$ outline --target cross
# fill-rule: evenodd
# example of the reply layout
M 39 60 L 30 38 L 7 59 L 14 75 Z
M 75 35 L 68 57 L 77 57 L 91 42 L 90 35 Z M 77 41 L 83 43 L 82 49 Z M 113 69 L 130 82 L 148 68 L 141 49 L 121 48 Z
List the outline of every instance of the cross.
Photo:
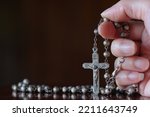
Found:
M 97 95 L 98 93 L 99 95 L 99 90 L 100 88 L 99 83 L 100 85 L 99 80 L 99 69 L 108 69 L 109 68 L 109 64 L 107 63 L 99 63 L 99 56 L 97 52 L 97 48 L 95 51 L 93 48 L 92 59 L 92 63 L 83 63 L 82 67 L 85 69 L 92 69 L 93 71 L 93 93 Z

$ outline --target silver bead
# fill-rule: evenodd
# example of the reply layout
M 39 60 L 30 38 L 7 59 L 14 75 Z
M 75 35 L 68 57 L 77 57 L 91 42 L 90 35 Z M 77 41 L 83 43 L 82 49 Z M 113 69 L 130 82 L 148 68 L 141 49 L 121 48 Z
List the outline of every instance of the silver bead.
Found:
M 129 95 L 132 95 L 134 92 L 135 94 L 135 92 L 134 88 L 130 87 L 131 88 L 127 89 L 126 93 Z
M 110 78 L 110 74 L 109 73 L 105 73 L 104 76 L 105 79 Z
M 76 90 L 80 90 L 81 87 L 80 86 L 76 86 Z
M 52 93 L 52 90 L 49 86 L 45 86 L 44 89 L 45 92 L 48 93 Z
M 111 89 L 105 88 L 105 94 L 108 95 L 111 93 Z
M 126 29 L 128 31 L 130 29 L 129 25 L 124 25 L 123 29 L 124 28 L 125 31 Z
M 76 91 L 77 91 L 75 87 L 72 87 L 70 91 L 72 92 L 70 93 L 76 93 Z
M 23 84 L 28 85 L 29 84 L 29 80 L 28 79 L 24 79 L 22 82 Z
M 41 86 L 37 85 L 37 92 L 40 93 L 42 92 L 42 90 Z
M 109 84 L 109 88 L 112 90 L 114 90 L 116 88 L 115 84 L 111 84 L 110 86 Z
M 100 88 L 100 93 L 103 95 L 105 93 L 105 89 L 104 88 Z
M 16 85 L 12 85 L 12 87 L 11 87 L 13 91 L 17 91 L 17 86 Z
M 109 57 L 110 56 L 110 52 L 106 51 L 103 53 L 104 57 Z
M 49 86 L 45 86 L 43 87 L 44 91 L 49 89 Z
M 82 86 L 81 90 L 83 94 L 87 93 L 87 88 L 83 87 Z
M 120 28 L 121 26 L 122 25 L 117 22 L 114 23 L 114 24 L 116 28 Z
M 98 35 L 98 29 L 94 29 L 94 34 L 97 35 Z
M 129 35 L 128 34 L 127 32 L 121 32 L 120 37 L 125 38 Z
M 65 86 L 62 87 L 62 92 L 65 93 L 68 91 L 67 87 Z
M 110 21 L 108 18 L 103 18 L 103 22 L 107 22 Z
M 33 92 L 33 90 L 32 86 L 28 86 L 27 89 L 28 92 Z
M 26 87 L 25 86 L 21 86 L 20 89 L 21 92 L 25 92 L 26 91 Z
M 18 85 L 18 87 L 21 87 L 22 86 L 22 82 L 19 82 Z
M 103 43 L 104 46 L 109 46 L 110 44 L 111 43 L 107 40 L 103 41 Z
M 58 93 L 59 91 L 59 89 L 56 85 L 54 88 L 53 86 L 53 91 L 54 93 Z

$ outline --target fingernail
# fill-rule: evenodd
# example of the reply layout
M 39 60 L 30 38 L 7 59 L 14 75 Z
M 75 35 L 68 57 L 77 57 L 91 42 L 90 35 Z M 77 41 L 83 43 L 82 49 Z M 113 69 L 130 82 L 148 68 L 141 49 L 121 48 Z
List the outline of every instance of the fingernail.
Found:
M 142 73 L 133 72 L 129 74 L 128 77 L 130 80 L 138 80 L 139 78 L 140 81 L 144 79 L 144 74 Z
M 140 69 L 144 69 L 144 71 L 147 67 L 147 63 L 142 60 L 144 59 L 138 59 L 134 61 L 134 64 L 136 68 Z
M 128 55 L 133 55 L 135 52 L 135 47 L 134 49 L 135 46 L 133 42 L 128 42 L 130 41 L 123 40 L 120 44 L 119 46 L 121 47 L 119 47 L 122 54 L 127 56 Z
M 109 8 L 107 9 L 101 13 L 101 16 L 104 17 L 111 13 L 111 8 Z

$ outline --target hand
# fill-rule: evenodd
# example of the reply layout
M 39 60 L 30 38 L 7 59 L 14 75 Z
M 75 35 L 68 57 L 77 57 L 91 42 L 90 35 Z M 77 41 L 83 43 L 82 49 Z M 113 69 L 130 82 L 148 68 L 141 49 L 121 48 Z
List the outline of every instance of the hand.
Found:
M 112 42 L 111 49 L 112 53 L 117 57 L 122 57 L 122 56 L 126 57 L 125 61 L 122 65 L 121 71 L 117 74 L 116 78 L 116 82 L 118 86 L 123 88 L 131 84 L 138 83 L 139 83 L 139 92 L 141 95 L 150 97 L 150 45 L 150 0 L 122 0 L 120 1 L 110 8 L 104 11 L 101 15 L 102 17 L 110 19 L 111 21 L 120 22 L 128 22 L 130 27 L 130 35 L 128 39 L 124 39 L 120 38 L 113 25 L 111 22 L 104 22 L 98 27 L 99 33 L 103 38 L 114 39 Z M 115 63 L 117 63 L 117 58 Z

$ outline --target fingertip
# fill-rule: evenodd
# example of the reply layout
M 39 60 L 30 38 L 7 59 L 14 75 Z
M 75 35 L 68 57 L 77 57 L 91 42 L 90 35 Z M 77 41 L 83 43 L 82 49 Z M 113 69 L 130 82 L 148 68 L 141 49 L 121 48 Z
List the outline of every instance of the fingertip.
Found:
M 137 46 L 138 45 L 134 44 L 136 43 L 131 40 L 125 39 L 115 39 L 117 40 L 113 40 L 111 46 L 111 50 L 113 55 L 117 57 L 123 57 L 121 56 L 127 57 L 128 56 L 132 56 L 137 53 L 137 49 L 138 51 Z
M 103 18 L 107 18 L 113 21 L 118 22 L 129 21 L 130 18 L 126 15 L 125 11 L 124 4 L 122 1 L 120 1 L 111 7 L 105 10 L 101 13 L 101 15 Z
M 123 71 L 120 71 L 116 77 L 117 84 L 120 86 L 125 86 L 137 83 L 143 80 L 144 80 L 144 73 L 135 72 L 122 70 Z
M 104 38 L 111 39 L 113 39 L 117 37 L 117 33 L 114 26 L 112 22 L 104 22 L 100 24 L 98 28 L 98 31 L 100 35 Z

